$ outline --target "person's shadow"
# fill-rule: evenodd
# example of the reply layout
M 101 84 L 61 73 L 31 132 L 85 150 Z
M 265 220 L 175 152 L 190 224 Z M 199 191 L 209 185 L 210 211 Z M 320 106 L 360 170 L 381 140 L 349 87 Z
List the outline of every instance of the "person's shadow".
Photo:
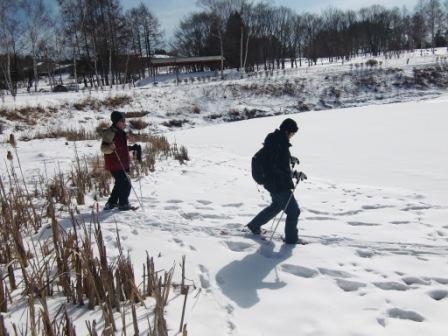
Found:
M 265 282 L 264 280 L 267 276 L 278 264 L 291 256 L 294 245 L 290 245 L 284 244 L 278 252 L 273 252 L 274 244 L 266 242 L 261 244 L 258 250 L 252 254 L 245 257 L 241 260 L 236 260 L 225 266 L 216 274 L 216 280 L 223 293 L 242 308 L 249 308 L 259 302 L 258 289 L 278 289 L 283 287 L 287 284 L 277 278 L 271 282 Z

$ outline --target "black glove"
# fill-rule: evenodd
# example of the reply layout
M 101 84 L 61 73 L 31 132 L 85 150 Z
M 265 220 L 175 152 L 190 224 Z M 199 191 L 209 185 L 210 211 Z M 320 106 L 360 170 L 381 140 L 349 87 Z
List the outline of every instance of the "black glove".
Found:
M 136 144 L 135 144 L 131 146 L 128 146 L 128 150 L 133 152 L 133 156 L 140 162 L 142 161 L 142 149 L 140 145 Z
M 296 179 L 298 181 L 296 182 L 301 181 L 308 179 L 307 178 L 307 177 L 305 173 L 301 172 L 295 170 L 292 177 Z
M 294 156 L 291 156 L 291 163 L 293 167 L 295 164 L 299 165 L 300 163 L 300 162 L 298 158 Z

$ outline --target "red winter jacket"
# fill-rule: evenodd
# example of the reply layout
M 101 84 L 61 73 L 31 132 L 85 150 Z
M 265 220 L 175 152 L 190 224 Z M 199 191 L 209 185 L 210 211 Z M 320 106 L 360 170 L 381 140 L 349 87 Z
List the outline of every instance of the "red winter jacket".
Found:
M 128 171 L 129 167 L 130 157 L 127 144 L 127 137 L 124 131 L 119 129 L 114 126 L 112 126 L 103 132 L 103 138 L 101 147 L 101 151 L 104 153 L 105 163 L 105 169 L 112 172 L 119 171 Z M 113 142 L 115 145 L 115 153 L 110 146 Z

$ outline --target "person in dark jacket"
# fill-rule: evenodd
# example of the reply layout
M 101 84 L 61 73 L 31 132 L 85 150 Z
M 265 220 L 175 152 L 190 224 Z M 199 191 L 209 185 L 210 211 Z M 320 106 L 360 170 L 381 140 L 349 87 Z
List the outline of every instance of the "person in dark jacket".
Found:
M 283 121 L 279 128 L 272 133 L 268 134 L 264 142 L 264 147 L 266 155 L 265 167 L 266 175 L 266 179 L 264 186 L 270 193 L 272 199 L 272 203 L 253 218 L 247 226 L 253 234 L 261 234 L 261 226 L 273 219 L 278 213 L 284 209 L 286 214 L 285 237 L 285 243 L 290 244 L 295 244 L 299 243 L 298 232 L 297 227 L 300 210 L 292 192 L 294 188 L 293 175 L 291 168 L 290 139 L 295 135 L 298 130 L 297 122 L 289 118 Z
M 132 209 L 128 200 L 131 189 L 131 183 L 127 174 L 129 171 L 130 158 L 127 141 L 127 135 L 124 129 L 126 125 L 125 122 L 125 117 L 121 112 L 113 111 L 111 117 L 112 125 L 103 132 L 101 148 L 102 153 L 104 153 L 105 165 L 105 169 L 109 171 L 114 178 L 115 182 L 112 192 L 104 208 L 106 210 L 110 210 L 118 206 L 119 210 L 125 211 Z

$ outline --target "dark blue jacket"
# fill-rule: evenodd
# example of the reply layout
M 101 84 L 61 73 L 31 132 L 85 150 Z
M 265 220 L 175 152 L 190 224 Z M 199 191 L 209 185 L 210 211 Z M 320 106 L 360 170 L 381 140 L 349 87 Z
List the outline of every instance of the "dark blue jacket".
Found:
M 292 179 L 291 162 L 291 155 L 289 149 L 291 145 L 287 136 L 286 133 L 277 129 L 273 133 L 268 134 L 264 142 L 264 147 L 266 151 L 266 161 L 265 165 L 266 173 L 266 181 L 264 186 L 270 193 L 276 193 L 290 190 L 294 188 L 294 184 Z

